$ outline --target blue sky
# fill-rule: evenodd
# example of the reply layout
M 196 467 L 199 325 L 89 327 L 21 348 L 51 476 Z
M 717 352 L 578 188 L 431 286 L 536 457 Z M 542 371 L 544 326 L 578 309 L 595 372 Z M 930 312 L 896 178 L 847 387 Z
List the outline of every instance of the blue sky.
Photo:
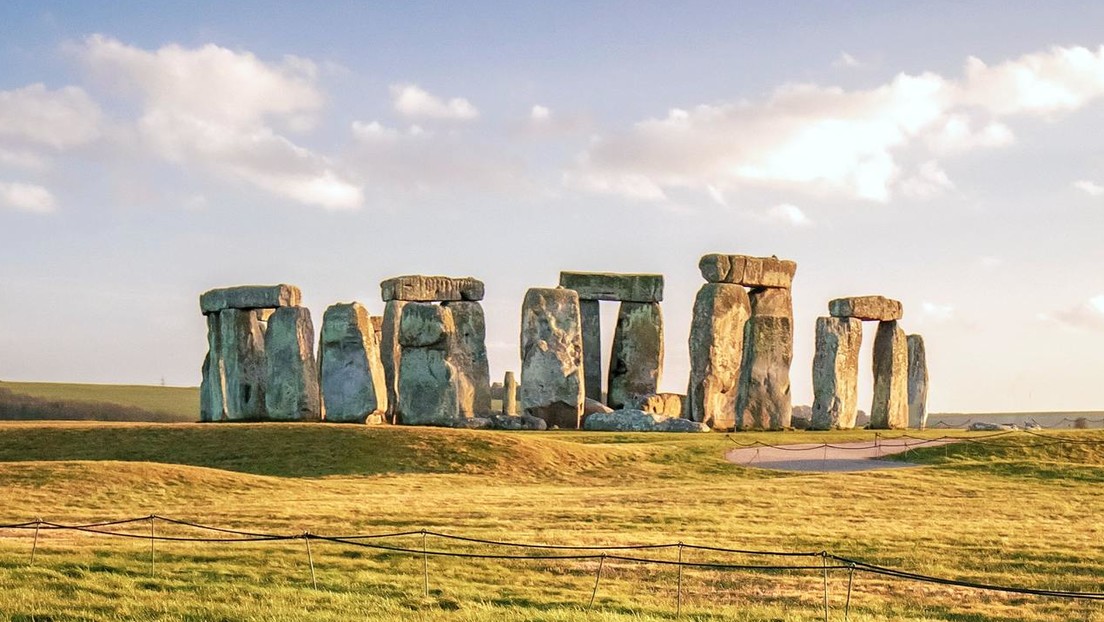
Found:
M 770 255 L 796 259 L 794 399 L 809 404 L 814 322 L 833 297 L 879 293 L 905 302 L 905 330 L 926 335 L 932 376 L 931 409 L 954 411 L 1100 408 L 1104 351 L 1104 152 L 1097 137 L 1104 118 L 1104 7 L 1098 3 L 559 3 L 383 4 L 217 3 L 10 3 L 0 8 L 0 323 L 0 379 L 197 384 L 206 340 L 196 297 L 207 288 L 234 284 L 288 282 L 300 285 L 317 322 L 331 303 L 358 299 L 379 314 L 379 280 L 406 273 L 471 275 L 485 280 L 492 376 L 518 367 L 519 306 L 526 287 L 554 285 L 561 269 L 663 273 L 666 277 L 667 390 L 685 391 L 689 312 L 700 281 L 696 259 L 708 251 Z M 869 358 L 864 360 L 862 405 L 869 400 Z

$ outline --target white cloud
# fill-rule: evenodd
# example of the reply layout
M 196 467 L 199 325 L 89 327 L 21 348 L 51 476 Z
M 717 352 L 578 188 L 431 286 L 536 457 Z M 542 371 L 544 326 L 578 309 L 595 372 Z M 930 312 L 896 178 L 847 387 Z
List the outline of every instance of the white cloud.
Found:
M 281 63 L 266 63 L 250 53 L 209 45 L 191 49 L 171 44 L 151 52 L 98 35 L 86 39 L 76 51 L 90 69 L 124 94 L 138 97 L 143 107 L 135 126 L 145 146 L 164 159 L 187 166 L 198 167 L 220 176 L 241 180 L 277 196 L 330 209 L 356 208 L 363 202 L 362 190 L 339 172 L 330 160 L 290 141 L 279 133 L 277 126 L 298 132 L 311 128 L 324 99 L 313 82 L 318 70 L 309 60 L 286 56 Z
M 834 62 L 833 60 L 832 66 L 838 68 L 857 68 L 863 65 L 859 60 L 849 53 L 843 50 Z
M 97 138 L 100 132 L 101 112 L 99 107 L 81 88 L 70 86 L 51 91 L 42 84 L 33 84 L 22 88 L 0 92 L 0 141 L 11 144 L 42 146 L 60 150 L 88 143 Z
M 0 208 L 7 208 L 22 211 L 37 213 L 48 213 L 54 211 L 56 203 L 54 196 L 48 189 L 38 185 L 16 182 L 0 182 Z
M 1073 186 L 1077 189 L 1093 197 L 1104 195 L 1104 186 L 1090 180 L 1080 180 L 1073 183 Z
M 1093 297 L 1082 303 L 1066 309 L 1040 315 L 1040 319 L 1056 322 L 1066 327 L 1078 330 L 1104 330 L 1104 293 Z
M 550 118 L 551 113 L 550 109 L 541 105 L 534 105 L 531 109 L 530 114 L 530 118 L 535 121 L 545 121 Z
M 923 316 L 934 321 L 947 321 L 954 317 L 955 310 L 954 306 L 946 304 L 942 304 L 925 301 L 921 305 L 921 311 Z
M 796 227 L 808 227 L 813 225 L 813 221 L 797 206 L 789 203 L 784 203 L 773 206 L 767 210 L 767 216 L 769 220 L 790 225 Z
M 397 84 L 390 87 L 394 109 L 402 115 L 412 118 L 423 118 L 453 120 L 470 120 L 479 117 L 479 112 L 467 99 L 458 97 L 450 99 L 446 101 L 429 93 L 415 84 Z
M 968 59 L 963 78 L 954 79 L 931 73 L 899 74 L 887 83 L 863 91 L 804 84 L 782 86 L 763 101 L 718 103 L 668 111 L 667 116 L 640 121 L 623 131 L 601 137 L 579 157 L 575 168 L 565 177 L 576 187 L 651 199 L 664 196 L 671 189 L 688 189 L 708 193 L 709 186 L 723 190 L 750 185 L 776 187 L 883 202 L 902 192 L 925 197 L 954 186 L 937 163 L 907 175 L 899 162 L 904 154 L 921 162 L 937 155 L 1013 144 L 1015 135 L 1001 117 L 1028 114 L 1048 116 L 1080 107 L 1104 94 L 1104 49 L 1056 48 L 989 67 L 977 59 Z

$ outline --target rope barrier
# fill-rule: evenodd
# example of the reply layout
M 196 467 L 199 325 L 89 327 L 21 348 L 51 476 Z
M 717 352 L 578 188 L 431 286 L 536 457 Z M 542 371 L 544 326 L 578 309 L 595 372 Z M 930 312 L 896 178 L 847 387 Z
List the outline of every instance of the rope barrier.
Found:
M 774 445 L 760 440 L 744 443 L 734 439 L 728 434 L 724 438 L 739 448 L 769 449 L 790 452 L 804 452 L 821 450 L 825 452 L 829 449 L 845 451 L 866 451 L 873 449 L 880 451 L 885 441 L 894 441 L 901 440 L 906 452 L 920 446 L 961 442 L 1011 449 L 1017 449 L 1068 444 L 1073 445 L 1104 445 L 1104 440 L 1084 439 L 1076 439 L 1046 435 L 1033 430 L 1006 430 L 979 437 L 945 435 L 933 438 L 918 437 L 907 433 L 890 437 L 883 436 L 879 433 L 875 433 L 875 439 L 868 444 L 860 445 L 840 445 L 828 443 L 789 445 Z M 1044 440 L 1027 443 L 1004 442 L 990 440 L 1020 433 L 1030 435 Z M 748 464 L 755 460 L 757 454 Z

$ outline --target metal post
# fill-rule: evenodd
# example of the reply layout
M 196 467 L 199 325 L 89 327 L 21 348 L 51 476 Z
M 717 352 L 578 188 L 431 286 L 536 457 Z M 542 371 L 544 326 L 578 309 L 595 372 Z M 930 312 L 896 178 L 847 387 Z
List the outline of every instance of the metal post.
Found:
M 155 573 L 155 517 L 152 515 L 148 518 L 150 526 L 150 572 L 151 578 Z
M 34 565 L 37 547 L 37 543 L 39 538 L 39 533 L 42 522 L 41 518 L 37 518 L 35 522 L 35 529 L 30 561 L 30 565 L 33 566 Z
M 681 617 L 681 589 L 683 573 L 682 557 L 683 555 L 683 543 L 679 541 L 678 548 L 678 564 L 677 587 L 677 599 L 676 618 Z
M 823 571 L 823 597 L 824 621 L 828 622 L 829 618 L 828 589 L 828 578 L 827 555 L 826 553 L 822 553 Z
M 848 587 L 847 592 L 847 597 L 845 605 L 845 622 L 849 620 L 849 612 L 852 589 L 853 580 L 854 574 L 854 565 L 851 565 L 849 569 Z
M 428 598 L 429 594 L 428 571 L 428 555 L 426 545 L 426 530 L 422 529 L 422 536 L 423 560 L 423 580 L 424 596 Z
M 599 585 L 600 578 L 606 555 L 603 553 L 600 558 L 599 565 L 597 570 L 595 582 L 590 601 L 587 609 L 592 609 L 596 595 L 597 590 Z
M 312 581 L 313 588 L 317 590 L 318 587 L 310 542 L 311 538 L 310 531 L 303 533 L 303 538 L 305 542 L 308 555 L 308 558 Z

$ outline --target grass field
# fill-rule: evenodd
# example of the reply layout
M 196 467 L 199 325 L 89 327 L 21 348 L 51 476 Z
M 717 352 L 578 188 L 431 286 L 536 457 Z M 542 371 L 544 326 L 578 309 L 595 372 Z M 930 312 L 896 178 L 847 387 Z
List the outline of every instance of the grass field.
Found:
M 155 513 L 213 525 L 265 532 L 339 534 L 429 529 L 491 539 L 572 544 L 687 543 L 789 551 L 828 551 L 916 572 L 976 581 L 1083 591 L 1103 591 L 1104 432 L 1061 432 L 1077 444 L 1055 444 L 1025 433 L 1006 438 L 1029 448 L 966 444 L 909 452 L 928 467 L 861 473 L 789 474 L 742 468 L 721 459 L 731 442 L 722 435 L 527 433 L 300 424 L 172 425 L 64 423 L 0 425 L 0 521 L 84 522 Z M 0 620 L 154 619 L 159 620 L 675 620 L 677 572 L 674 567 L 605 561 L 593 608 L 588 611 L 598 560 L 488 560 L 429 557 L 429 597 L 423 595 L 423 559 L 417 556 L 315 541 L 312 545 L 318 588 L 313 588 L 304 541 L 235 544 L 158 542 L 152 575 L 148 541 L 66 532 L 43 532 L 31 567 L 32 531 L 0 532 Z M 993 593 L 856 574 L 851 596 L 851 620 L 1104 620 L 1103 604 Z M 737 572 L 687 568 L 682 579 L 682 620 L 821 620 L 824 593 L 821 572 Z M 871 433 L 857 432 L 740 434 L 739 441 L 797 442 L 870 439 Z M 843 619 L 848 573 L 834 570 L 828 579 L 831 620 Z M 686 551 L 686 562 L 778 563 L 770 560 Z M 431 539 L 428 548 L 462 552 L 526 552 Z M 420 536 L 386 540 L 390 546 L 421 548 Z M 194 535 L 193 531 L 157 524 L 160 535 Z M 673 560 L 676 550 L 656 550 L 639 555 Z M 145 522 L 122 530 L 149 535 Z
M 150 421 L 175 422 L 192 422 L 198 420 L 199 406 L 199 392 L 197 387 L 164 387 L 160 386 L 19 382 L 0 381 L 0 390 L 8 390 L 15 394 L 30 396 L 49 403 L 86 404 L 107 404 L 120 406 L 137 411 L 131 415 Z

